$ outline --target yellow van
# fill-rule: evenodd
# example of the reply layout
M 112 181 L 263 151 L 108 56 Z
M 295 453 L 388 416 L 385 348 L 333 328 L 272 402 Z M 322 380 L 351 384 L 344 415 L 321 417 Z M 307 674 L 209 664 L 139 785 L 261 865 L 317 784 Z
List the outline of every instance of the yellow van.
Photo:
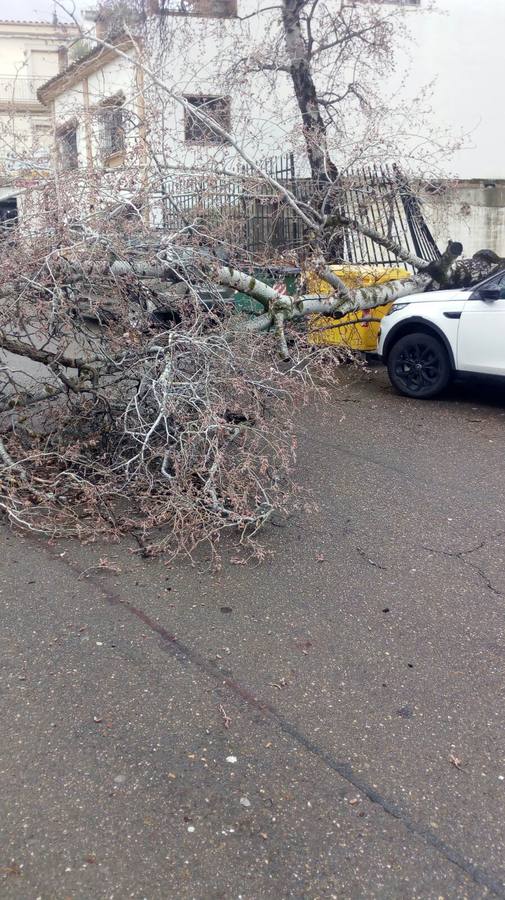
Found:
M 389 311 L 391 303 L 371 309 L 359 310 L 339 319 L 334 319 L 326 316 L 314 315 L 309 318 L 309 343 L 316 345 L 340 345 L 356 350 L 371 352 L 376 350 L 380 324 L 369 319 L 380 319 Z M 367 265 L 332 265 L 328 268 L 352 289 L 371 286 L 398 279 L 405 279 L 411 277 L 411 273 L 405 268 Z M 327 296 L 334 290 L 314 272 L 308 272 L 305 277 L 308 293 L 312 295 Z M 332 322 L 341 327 L 331 328 Z

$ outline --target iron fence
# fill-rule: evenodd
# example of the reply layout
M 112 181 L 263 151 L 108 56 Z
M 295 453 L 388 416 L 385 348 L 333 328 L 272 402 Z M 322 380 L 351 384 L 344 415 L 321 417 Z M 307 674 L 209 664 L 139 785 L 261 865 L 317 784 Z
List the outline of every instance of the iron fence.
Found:
M 309 247 L 311 235 L 307 226 L 281 193 L 250 169 L 243 168 L 236 177 L 214 176 L 174 175 L 164 182 L 160 197 L 163 227 L 173 232 L 183 228 L 193 228 L 200 233 L 212 235 L 212 239 L 234 249 L 236 255 L 268 256 L 271 260 L 293 251 L 299 256 Z M 405 176 L 397 166 L 365 166 L 342 175 L 330 185 L 316 185 L 311 179 L 296 177 L 293 154 L 262 161 L 262 167 L 293 194 L 298 202 L 317 210 L 337 210 L 341 218 L 351 223 L 355 220 L 388 237 L 392 243 L 401 244 L 415 254 L 429 260 L 438 258 L 440 253 L 424 217 L 421 204 Z M 350 224 L 335 229 L 330 245 L 333 261 L 346 261 L 356 264 L 394 264 L 397 260 L 394 250 L 380 246 Z

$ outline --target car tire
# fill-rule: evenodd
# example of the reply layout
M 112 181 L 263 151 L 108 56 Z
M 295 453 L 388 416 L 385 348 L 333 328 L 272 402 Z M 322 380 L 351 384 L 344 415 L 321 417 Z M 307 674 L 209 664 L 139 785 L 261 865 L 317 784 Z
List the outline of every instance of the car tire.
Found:
M 397 340 L 389 352 L 387 362 L 389 378 L 392 384 L 399 393 L 412 398 L 428 399 L 437 395 L 446 388 L 452 378 L 452 369 L 448 354 L 442 343 L 438 338 L 431 334 L 419 332 L 407 334 Z

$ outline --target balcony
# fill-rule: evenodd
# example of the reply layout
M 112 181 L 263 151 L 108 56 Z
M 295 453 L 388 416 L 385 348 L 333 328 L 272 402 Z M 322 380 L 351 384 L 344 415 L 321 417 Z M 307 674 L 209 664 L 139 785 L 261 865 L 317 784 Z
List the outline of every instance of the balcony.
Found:
M 45 77 L 35 77 L 16 75 L 0 75 L 0 107 L 5 109 L 6 107 L 29 108 L 40 108 L 41 106 L 37 98 L 37 89 L 48 80 L 49 76 Z

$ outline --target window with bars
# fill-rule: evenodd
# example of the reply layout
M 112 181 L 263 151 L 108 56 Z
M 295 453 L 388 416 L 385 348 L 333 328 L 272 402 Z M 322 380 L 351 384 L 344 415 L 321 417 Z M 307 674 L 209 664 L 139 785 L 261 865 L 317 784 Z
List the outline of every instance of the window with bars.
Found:
M 103 160 L 106 160 L 113 155 L 123 153 L 125 146 L 125 140 L 124 101 L 122 97 L 115 97 L 105 102 L 99 110 L 99 121 L 100 131 L 99 138 L 101 155 Z
M 78 168 L 79 161 L 78 158 L 77 135 L 77 125 L 73 124 L 69 124 L 61 128 L 57 133 L 57 141 L 59 162 L 62 170 L 66 171 Z
M 205 95 L 189 95 L 185 97 L 196 109 L 200 109 L 223 129 L 229 132 L 231 125 L 231 105 L 230 98 Z M 212 125 L 200 120 L 197 114 L 189 110 L 185 110 L 185 138 L 186 142 L 211 143 L 223 143 L 223 138 L 218 132 L 213 130 Z

